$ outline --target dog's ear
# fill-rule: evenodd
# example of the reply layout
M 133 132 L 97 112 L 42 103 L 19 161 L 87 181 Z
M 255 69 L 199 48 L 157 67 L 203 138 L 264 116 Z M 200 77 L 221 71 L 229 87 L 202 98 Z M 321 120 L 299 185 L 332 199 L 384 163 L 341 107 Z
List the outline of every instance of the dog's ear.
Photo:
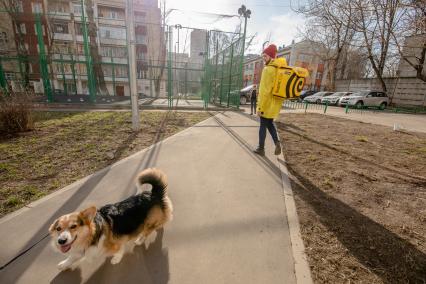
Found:
M 51 224 L 49 228 L 49 232 L 52 233 L 56 228 L 59 222 L 59 218 L 57 219 Z
M 94 218 L 96 214 L 97 210 L 97 208 L 95 206 L 91 206 L 91 207 L 85 209 L 81 211 L 79 215 L 85 220 L 88 220 L 90 223 Z

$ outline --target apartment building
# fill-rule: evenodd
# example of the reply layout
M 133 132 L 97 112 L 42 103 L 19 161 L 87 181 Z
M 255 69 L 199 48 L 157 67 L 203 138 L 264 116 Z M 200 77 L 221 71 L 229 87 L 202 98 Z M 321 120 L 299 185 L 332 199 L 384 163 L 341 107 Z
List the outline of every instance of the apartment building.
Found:
M 124 0 L 93 1 L 93 6 L 89 8 L 80 1 L 48 0 L 49 27 L 54 39 L 52 47 L 54 80 L 53 81 L 54 89 L 61 90 L 67 94 L 89 94 L 84 33 L 83 28 L 83 22 L 87 23 L 88 31 L 89 52 L 93 62 L 98 94 L 123 96 L 130 95 L 126 34 L 126 13 Z M 103 73 L 103 81 L 99 79 Z M 85 12 L 83 20 L 83 8 Z
M 29 87 L 37 91 L 42 87 L 40 80 L 39 51 L 37 34 L 36 29 L 36 19 L 35 14 L 43 12 L 45 8 L 43 0 L 35 0 L 31 1 L 18 1 L 16 6 L 8 6 L 9 2 L 5 2 L 6 7 L 0 12 L 0 52 L 2 68 L 6 79 L 9 85 L 16 91 L 20 91 L 23 84 L 17 82 L 24 82 L 28 81 Z M 49 46 L 47 27 L 47 22 L 45 17 L 41 17 L 41 24 L 43 35 L 43 43 L 48 50 Z
M 60 0 L 32 0 L 20 2 L 22 7 L 16 17 L 17 24 L 12 37 L 17 38 L 17 31 L 25 35 L 25 44 L 28 49 L 30 57 L 34 59 L 30 66 L 31 81 L 42 88 L 36 88 L 36 92 L 43 92 L 40 76 L 40 67 L 38 63 L 39 49 L 35 27 L 34 13 L 43 13 L 42 22 L 44 41 L 51 62 L 49 69 L 51 83 L 55 93 L 66 94 L 89 94 L 89 81 L 87 69 L 87 54 L 91 57 L 96 87 L 98 95 L 130 96 L 126 18 L 133 15 L 135 22 L 135 27 L 137 58 L 138 92 L 150 92 L 154 89 L 152 80 L 148 80 L 148 73 L 152 73 L 152 78 L 160 77 L 160 70 L 148 70 L 149 63 L 155 60 L 159 61 L 164 60 L 165 50 L 161 24 L 161 15 L 157 0 L 134 0 L 134 11 L 126 15 L 126 0 L 97 0 L 87 1 L 76 0 L 72 1 Z M 11 32 L 3 27 L 11 26 L 11 19 L 7 17 L 7 13 L 1 13 L 0 19 L 2 23 L 0 31 L 0 45 L 11 40 L 8 35 Z M 83 27 L 85 21 L 88 33 L 85 39 Z M 2 62 L 3 69 L 7 70 L 6 63 Z M 88 42 L 87 51 L 84 42 Z M 163 94 L 166 88 L 162 85 Z M 7 75 L 12 80 L 13 75 Z
M 166 86 L 166 77 L 167 73 L 166 66 L 166 49 L 164 33 L 164 29 L 161 24 L 161 11 L 156 0 L 134 0 L 134 13 L 135 27 L 137 67 L 137 85 L 138 93 L 144 94 L 152 96 L 166 97 L 167 93 Z

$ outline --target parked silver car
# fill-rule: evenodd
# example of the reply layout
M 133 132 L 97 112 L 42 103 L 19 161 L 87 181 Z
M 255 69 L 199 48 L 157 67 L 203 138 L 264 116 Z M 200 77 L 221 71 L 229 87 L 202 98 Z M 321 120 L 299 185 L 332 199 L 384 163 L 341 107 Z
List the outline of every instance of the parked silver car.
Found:
M 304 98 L 303 100 L 304 102 L 315 103 L 320 104 L 323 97 L 329 96 L 333 94 L 333 92 L 319 92 Z
M 329 96 L 324 97 L 321 99 L 321 103 L 325 104 L 328 103 L 328 105 L 339 105 L 340 101 L 343 97 L 348 96 L 352 94 L 352 92 L 336 92 Z
M 365 107 L 379 107 L 380 109 L 384 109 L 389 105 L 389 100 L 385 92 L 379 91 L 361 91 L 348 96 L 341 99 L 341 105 L 345 105 L 354 106 L 358 108 Z

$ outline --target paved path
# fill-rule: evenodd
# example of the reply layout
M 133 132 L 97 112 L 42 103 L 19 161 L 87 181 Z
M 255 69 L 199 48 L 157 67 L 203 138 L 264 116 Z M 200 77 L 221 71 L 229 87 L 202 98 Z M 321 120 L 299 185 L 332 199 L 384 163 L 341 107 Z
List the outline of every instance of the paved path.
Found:
M 186 284 L 197 283 L 296 283 L 295 264 L 293 257 L 280 168 L 276 157 L 271 155 L 273 150 L 271 138 L 267 138 L 267 157 L 261 158 L 252 154 L 251 149 L 257 142 L 257 122 L 245 115 L 226 111 L 170 138 L 75 183 L 30 205 L 31 208 L 26 208 L 0 219 L 0 266 L 10 263 L 0 271 L 0 283 L 182 283 Z M 137 247 L 133 254 L 126 255 L 121 263 L 115 266 L 101 261 L 85 265 L 82 269 L 60 273 L 55 265 L 64 258 L 51 248 L 47 234 L 48 227 L 58 216 L 94 204 L 99 205 L 120 200 L 135 193 L 134 177 L 140 170 L 152 166 L 163 169 L 168 174 L 170 195 L 174 205 L 174 220 L 154 238 L 148 248 Z M 11 262 L 17 255 L 21 255 Z

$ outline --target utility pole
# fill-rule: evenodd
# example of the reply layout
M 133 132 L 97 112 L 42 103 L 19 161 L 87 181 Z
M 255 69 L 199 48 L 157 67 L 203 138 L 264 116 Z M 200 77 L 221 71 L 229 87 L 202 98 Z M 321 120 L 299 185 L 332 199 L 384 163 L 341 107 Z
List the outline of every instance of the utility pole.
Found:
M 132 117 L 132 127 L 133 131 L 139 131 L 140 127 L 139 115 L 138 100 L 137 88 L 136 65 L 135 35 L 135 31 L 133 9 L 133 0 L 127 0 L 126 3 L 127 35 L 127 40 L 129 64 L 129 79 L 131 95 Z
M 243 68 L 244 60 L 245 44 L 246 36 L 247 20 L 251 15 L 251 10 L 247 9 L 245 5 L 243 5 L 238 9 L 238 13 L 239 15 L 244 17 L 245 19 L 244 25 L 244 29 L 241 55 L 240 74 L 240 86 L 242 89 L 243 83 Z M 239 108 L 239 104 L 240 100 L 237 101 L 237 105 Z

